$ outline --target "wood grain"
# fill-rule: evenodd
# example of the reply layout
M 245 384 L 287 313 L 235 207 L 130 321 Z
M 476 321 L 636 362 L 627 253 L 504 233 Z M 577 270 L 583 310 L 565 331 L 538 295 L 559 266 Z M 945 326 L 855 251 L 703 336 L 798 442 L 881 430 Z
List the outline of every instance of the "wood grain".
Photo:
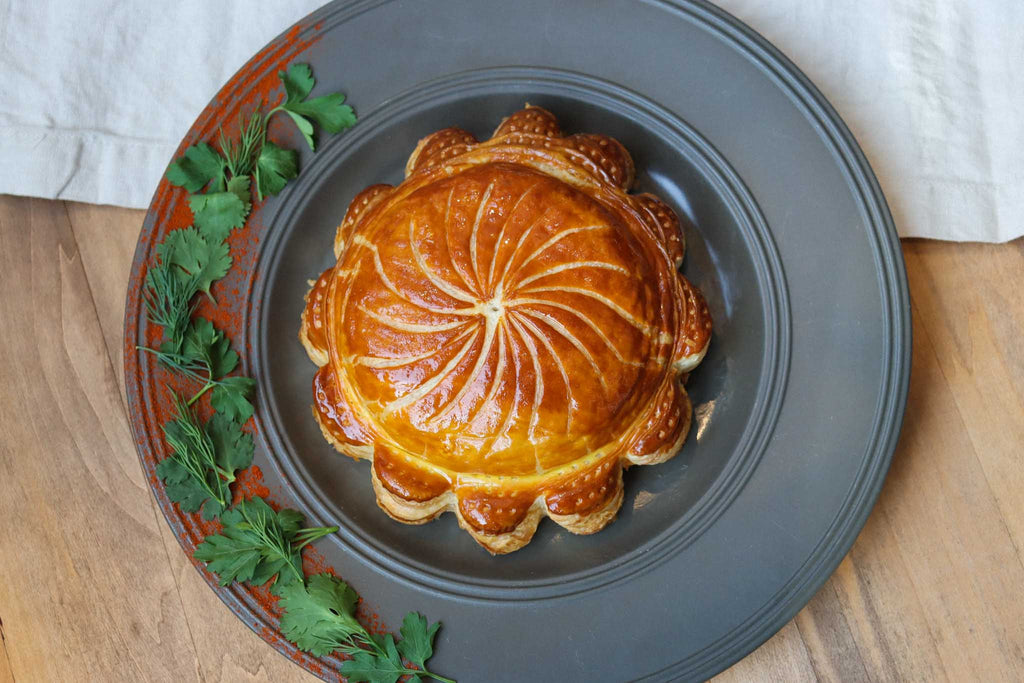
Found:
M 11 669 L 10 659 L 6 647 L 6 637 L 4 633 L 2 621 L 0 621 L 0 683 L 10 683 L 14 681 L 13 673 Z
M 279 655 L 235 618 L 194 571 L 160 514 L 143 478 L 126 420 L 121 355 L 124 292 L 143 212 L 49 201 L 0 197 L 0 471 L 0 681 L 124 680 L 311 681 L 315 679 Z M 1004 245 L 904 242 L 914 316 L 913 374 L 905 427 L 879 502 L 855 545 L 828 582 L 791 623 L 717 681 L 1024 681 L 1024 561 L 1024 304 L 1018 294 L 1024 275 L 1024 240 Z
M 197 573 L 158 510 L 160 521 L 160 540 L 181 601 L 184 621 L 188 626 L 201 677 L 205 681 L 283 681 L 298 676 L 306 680 L 315 680 L 267 645 L 228 610 Z M 90 281 L 103 284 L 94 288 L 93 296 L 108 354 L 117 369 L 122 394 L 124 390 L 122 345 L 125 293 L 136 242 L 144 212 L 68 203 L 68 212 L 76 241 L 80 246 L 83 264 Z
M 2 197 L 0 204 L 0 317 L 0 368 L 2 444 L 0 452 L 0 520 L 0 617 L 4 624 L 5 646 L 14 680 L 98 679 L 115 672 L 132 679 L 185 681 L 198 679 L 197 660 L 166 553 L 160 540 L 162 523 L 137 460 L 115 374 L 99 325 L 90 289 L 63 203 Z

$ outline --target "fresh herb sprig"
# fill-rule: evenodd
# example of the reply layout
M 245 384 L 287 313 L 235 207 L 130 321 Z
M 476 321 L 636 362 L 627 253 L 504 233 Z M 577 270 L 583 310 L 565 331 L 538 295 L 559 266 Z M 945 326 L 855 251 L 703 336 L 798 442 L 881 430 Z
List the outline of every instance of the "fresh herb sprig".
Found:
M 172 163 L 167 172 L 169 182 L 195 193 L 210 185 L 211 193 L 205 194 L 192 207 L 199 225 L 214 221 L 218 232 L 228 225 L 238 227 L 244 220 L 250 195 L 250 185 L 240 180 L 251 175 L 255 183 L 257 199 L 278 194 L 298 172 L 298 154 L 293 150 L 285 149 L 266 139 L 267 127 L 272 117 L 279 113 L 288 114 L 312 151 L 316 149 L 315 124 L 333 135 L 356 124 L 356 115 L 341 93 L 334 93 L 309 99 L 315 80 L 308 64 L 293 64 L 285 71 L 278 72 L 286 93 L 285 101 L 263 114 L 258 110 L 250 114 L 248 120 L 240 119 L 238 140 L 234 141 L 221 131 L 219 140 L 220 152 L 204 143 L 188 148 L 183 158 Z M 236 202 L 226 195 L 235 194 Z
M 159 349 L 143 348 L 156 356 L 163 365 L 203 385 L 189 401 L 190 405 L 209 389 L 214 409 L 245 423 L 253 412 L 248 399 L 254 385 L 251 379 L 229 375 L 237 364 L 237 353 L 223 350 L 230 346 L 208 321 L 201 327 L 191 322 L 194 310 L 193 297 L 201 291 L 215 304 L 210 286 L 227 273 L 232 261 L 226 240 L 232 230 L 243 226 L 251 208 L 251 186 L 255 179 L 257 198 L 277 194 L 298 172 L 298 154 L 265 139 L 270 118 L 280 112 L 290 115 L 311 149 L 315 149 L 314 122 L 332 134 L 354 125 L 356 115 L 340 93 L 308 98 L 316 82 L 308 65 L 296 63 L 278 74 L 285 86 L 286 100 L 263 115 L 258 109 L 240 121 L 237 140 L 220 131 L 219 140 L 220 151 L 203 142 L 187 148 L 183 156 L 170 164 L 166 174 L 168 181 L 191 192 L 189 203 L 195 225 L 170 232 L 157 250 L 159 260 L 150 267 L 145 298 L 149 320 L 164 329 L 165 340 Z
M 260 497 L 245 498 L 230 508 L 231 486 L 239 471 L 251 466 L 254 448 L 252 437 L 241 429 L 254 412 L 249 399 L 255 383 L 247 377 L 232 374 L 240 361 L 227 336 L 204 317 L 195 316 L 195 297 L 201 292 L 216 306 L 211 285 L 226 274 L 232 264 L 227 238 L 234 229 L 243 227 L 251 209 L 254 189 L 257 200 L 279 193 L 298 173 L 298 153 L 267 140 L 267 127 L 272 117 L 283 112 L 294 122 L 310 149 L 316 151 L 315 126 L 335 134 L 355 124 L 356 116 L 340 93 L 310 98 L 315 82 L 308 64 L 295 64 L 278 74 L 285 88 L 285 100 L 264 114 L 259 108 L 239 120 L 237 139 L 219 131 L 219 150 L 204 142 L 192 146 L 166 170 L 167 181 L 188 191 L 194 225 L 170 232 L 157 250 L 158 259 L 148 269 L 145 297 L 147 317 L 165 333 L 159 348 L 138 347 L 154 355 L 164 367 L 199 385 L 188 401 L 174 393 L 176 417 L 164 425 L 165 439 L 173 452 L 156 467 L 169 496 L 185 512 L 201 511 L 204 519 L 220 519 L 222 530 L 206 537 L 193 553 L 225 586 L 236 580 L 260 586 L 272 581 L 272 591 L 281 597 L 283 634 L 303 650 L 321 657 L 336 650 L 350 657 L 340 669 L 351 682 L 392 683 L 404 675 L 417 682 L 426 676 L 445 683 L 452 680 L 425 670 L 440 623 L 428 626 L 426 619 L 414 611 L 406 614 L 399 639 L 369 633 L 355 617 L 356 593 L 340 579 L 323 574 L 305 578 L 300 552 L 306 545 L 338 530 L 337 526 L 305 528 L 303 514 L 291 509 L 276 511 Z M 208 391 L 214 415 L 203 425 L 191 406 Z
M 238 357 L 223 334 L 207 319 L 193 316 L 195 295 L 202 292 L 214 301 L 210 288 L 213 282 L 226 274 L 231 264 L 228 245 L 223 240 L 212 241 L 191 226 L 170 232 L 157 250 L 159 261 L 151 265 L 147 275 L 145 299 L 149 321 L 163 328 L 163 342 L 158 349 L 139 346 L 141 351 L 154 354 L 164 366 L 202 384 L 202 388 L 187 402 L 191 405 L 205 392 L 212 389 L 215 409 L 244 423 L 252 413 L 252 407 L 248 400 L 254 385 L 251 379 L 243 377 L 226 377 L 237 367 Z
M 202 317 L 196 317 L 191 320 L 181 338 L 168 340 L 158 349 L 139 347 L 143 351 L 155 355 L 160 362 L 170 369 L 201 384 L 200 388 L 187 402 L 190 407 L 205 393 L 211 389 L 211 404 L 218 413 L 244 424 L 253 413 L 253 407 L 248 398 L 256 385 L 253 379 L 242 376 L 229 376 L 238 366 L 239 358 L 224 333 L 216 329 L 210 321 Z
M 275 590 L 304 579 L 300 550 L 315 540 L 338 531 L 338 526 L 303 528 L 304 516 L 295 510 L 285 509 L 277 512 L 260 497 L 253 497 L 241 501 L 232 508 L 224 511 L 219 517 L 223 527 L 221 533 L 208 536 L 195 550 L 194 557 L 207 563 L 209 570 L 219 575 L 221 585 L 227 585 L 234 581 L 246 581 L 254 585 L 262 585 L 276 577 Z
M 392 683 L 402 676 L 411 676 L 410 681 L 419 681 L 424 676 L 446 683 L 454 683 L 452 679 L 427 671 L 426 662 L 433 654 L 433 643 L 440 624 L 429 625 L 423 616 L 415 612 L 406 614 L 401 631 L 402 639 L 396 642 L 392 634 L 371 634 L 355 617 L 358 595 L 345 582 L 328 574 L 319 574 L 306 578 L 303 573 L 300 552 L 304 546 L 339 529 L 335 526 L 303 528 L 304 516 L 291 508 L 275 511 L 260 496 L 241 501 L 221 514 L 222 532 L 207 537 L 195 550 L 194 557 L 206 563 L 209 570 L 217 575 L 221 586 L 240 580 L 257 586 L 272 582 L 272 591 L 280 597 L 283 612 L 280 624 L 283 635 L 301 650 L 319 657 L 338 651 L 352 658 L 342 663 L 341 671 L 351 682 Z M 406 666 L 403 658 L 416 668 Z
M 313 122 L 333 135 L 355 124 L 356 120 L 355 114 L 351 107 L 345 104 L 345 96 L 340 93 L 334 93 L 310 99 L 308 97 L 316 83 L 308 64 L 294 64 L 285 72 L 279 72 L 279 76 L 284 85 L 286 93 L 286 101 L 267 112 L 267 120 L 277 112 L 284 112 L 290 116 L 304 137 L 311 151 L 315 151 L 314 129 Z
M 157 465 L 157 475 L 165 481 L 168 497 L 188 513 L 202 510 L 202 518 L 210 520 L 222 514 L 231 501 L 229 485 L 235 481 L 237 472 L 251 466 L 254 449 L 252 436 L 244 432 L 238 423 L 217 413 L 203 426 L 192 410 L 179 395 L 174 394 L 176 417 L 163 426 L 166 441 L 174 452 Z
M 455 683 L 450 679 L 427 670 L 426 661 L 433 655 L 433 641 L 441 624 L 428 625 L 427 621 L 420 613 L 410 612 L 405 616 L 401 630 L 402 639 L 396 642 L 392 634 L 370 634 L 354 616 L 358 596 L 345 582 L 328 574 L 318 574 L 308 578 L 305 584 L 293 583 L 280 589 L 281 603 L 285 610 L 281 620 L 281 628 L 284 635 L 304 651 L 320 657 L 337 650 L 352 657 L 341 664 L 341 672 L 351 681 L 368 681 L 372 683 L 392 683 L 402 676 L 411 676 L 410 681 L 420 681 L 423 676 L 447 683 Z M 418 668 L 410 668 L 405 665 L 403 658 Z

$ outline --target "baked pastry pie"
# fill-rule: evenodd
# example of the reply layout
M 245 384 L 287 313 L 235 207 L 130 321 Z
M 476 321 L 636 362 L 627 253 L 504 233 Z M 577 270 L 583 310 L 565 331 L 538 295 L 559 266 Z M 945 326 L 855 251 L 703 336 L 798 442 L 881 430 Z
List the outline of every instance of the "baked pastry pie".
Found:
M 676 214 L 652 194 L 627 195 L 635 170 L 628 151 L 613 138 L 592 134 L 563 136 L 552 113 L 530 105 L 504 120 L 489 140 L 479 142 L 462 129 L 448 128 L 421 140 L 408 160 L 405 179 L 399 186 L 373 185 L 354 198 L 337 232 L 333 248 L 338 261 L 312 284 L 302 318 L 300 339 L 319 369 L 314 379 L 314 415 L 326 439 L 345 455 L 372 461 L 371 480 L 380 507 L 395 520 L 418 525 L 451 510 L 476 541 L 493 553 L 507 553 L 527 545 L 544 515 L 576 534 L 595 533 L 613 520 L 623 501 L 623 468 L 664 462 L 678 453 L 689 429 L 691 408 L 682 380 L 705 356 L 712 323 L 701 293 L 678 272 L 685 245 Z

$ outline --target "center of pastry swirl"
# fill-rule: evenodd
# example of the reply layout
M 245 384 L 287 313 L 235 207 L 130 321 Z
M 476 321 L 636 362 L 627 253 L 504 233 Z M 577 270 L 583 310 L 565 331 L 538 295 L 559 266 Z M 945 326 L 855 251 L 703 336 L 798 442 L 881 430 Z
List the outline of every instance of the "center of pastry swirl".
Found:
M 345 455 L 372 460 L 370 477 L 378 505 L 396 520 L 419 525 L 449 510 L 476 541 L 493 553 L 508 553 L 527 544 L 544 515 L 574 534 L 592 534 L 611 522 L 624 501 L 623 469 L 630 465 L 654 465 L 675 456 L 686 436 L 693 411 L 682 383 L 707 352 L 712 322 L 701 292 L 678 272 L 686 246 L 678 215 L 655 195 L 630 192 L 636 171 L 627 149 L 611 137 L 590 133 L 563 135 L 553 114 L 529 105 L 503 120 L 491 138 L 483 141 L 458 128 L 445 128 L 418 141 L 407 162 L 405 180 L 397 186 L 371 185 L 354 197 L 335 235 L 335 263 L 310 285 L 299 337 L 318 369 L 313 381 L 314 415 L 327 440 Z
M 623 431 L 619 416 L 631 414 L 637 385 L 656 370 L 650 356 L 659 335 L 651 333 L 656 297 L 637 246 L 616 216 L 577 190 L 549 176 L 496 164 L 472 169 L 426 187 L 391 205 L 355 238 L 343 258 L 346 279 L 335 291 L 343 327 L 335 338 L 349 362 L 340 368 L 381 430 L 409 453 L 422 454 L 453 471 L 474 472 L 486 461 L 489 473 L 523 474 L 560 466 L 606 445 L 601 441 Z

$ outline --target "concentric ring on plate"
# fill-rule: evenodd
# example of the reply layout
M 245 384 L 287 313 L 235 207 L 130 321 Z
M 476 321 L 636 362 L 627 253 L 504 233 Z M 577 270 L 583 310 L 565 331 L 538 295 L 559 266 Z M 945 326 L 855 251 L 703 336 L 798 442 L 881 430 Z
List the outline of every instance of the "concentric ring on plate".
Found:
M 785 281 L 768 226 L 742 180 L 707 141 L 670 112 L 624 88 L 592 77 L 550 69 L 502 68 L 467 72 L 420 84 L 361 117 L 361 124 L 309 161 L 309 182 L 285 198 L 266 219 L 271 227 L 259 244 L 260 256 L 245 328 L 258 365 L 255 376 L 265 400 L 257 418 L 271 477 L 284 482 L 314 520 L 339 524 L 337 557 L 353 557 L 405 584 L 461 599 L 496 601 L 548 600 L 581 594 L 652 570 L 698 540 L 732 502 L 758 464 L 779 414 L 789 365 L 791 321 Z M 595 537 L 572 536 L 555 524 L 541 524 L 531 544 L 494 565 L 452 520 L 418 527 L 395 524 L 378 510 L 364 471 L 339 460 L 308 413 L 310 385 L 316 369 L 294 335 L 309 277 L 336 262 L 328 245 L 348 206 L 367 181 L 352 169 L 373 168 L 372 176 L 397 185 L 402 179 L 409 152 L 424 134 L 455 122 L 483 139 L 492 132 L 472 122 L 494 122 L 526 101 L 559 113 L 569 130 L 601 130 L 625 142 L 637 160 L 636 191 L 656 193 L 695 225 L 687 236 L 685 273 L 705 292 L 719 335 L 687 387 L 696 409 L 689 441 L 701 445 L 660 466 L 629 472 L 620 520 Z M 738 279 L 753 284 L 747 289 L 733 287 Z M 716 457 L 688 457 L 706 449 Z
M 771 45 L 727 14 L 705 3 L 666 1 L 594 11 L 583 2 L 557 7 L 560 16 L 591 12 L 566 41 L 536 29 L 537 15 L 496 4 L 470 13 L 457 3 L 410 11 L 408 3 L 332 3 L 260 52 L 217 96 L 186 137 L 183 146 L 208 138 L 223 104 L 243 102 L 297 52 L 289 48 L 298 30 L 317 75 L 348 90 L 360 113 L 360 125 L 316 152 L 301 151 L 302 177 L 281 197 L 259 205 L 238 241 L 246 260 L 219 302 L 231 310 L 230 332 L 244 330 L 246 370 L 258 381 L 256 462 L 282 503 L 305 511 L 312 523 L 339 524 L 341 532 L 321 544 L 325 560 L 356 586 L 373 587 L 371 602 L 381 614 L 399 616 L 411 607 L 462 626 L 449 632 L 462 648 L 443 648 L 437 666 L 484 676 L 512 655 L 493 629 L 515 634 L 535 656 L 522 661 L 521 674 L 574 672 L 575 660 L 548 656 L 559 635 L 625 603 L 659 620 L 610 620 L 574 645 L 613 678 L 708 679 L 774 633 L 814 594 L 850 547 L 882 484 L 905 406 L 910 353 L 909 302 L 899 246 L 881 191 L 853 137 L 815 87 Z M 568 129 L 602 131 L 624 142 L 637 159 L 639 188 L 659 195 L 698 226 L 687 246 L 686 272 L 707 295 L 717 339 L 687 388 L 694 402 L 693 448 L 663 465 L 630 471 L 620 520 L 596 537 L 573 537 L 555 524 L 542 524 L 530 546 L 499 561 L 481 552 L 451 518 L 419 528 L 393 523 L 376 509 L 372 490 L 325 443 L 308 409 L 313 367 L 294 335 L 307 279 L 331 264 L 329 243 L 340 215 L 368 176 L 398 184 L 408 151 L 422 135 L 454 123 L 486 137 L 473 121 L 495 121 L 527 100 L 558 112 Z M 162 452 L 160 376 L 131 350 L 152 340 L 138 291 L 152 247 L 183 207 L 164 182 L 145 220 L 127 297 L 125 367 L 128 403 L 143 465 L 149 477 Z M 253 631 L 313 672 L 326 677 L 325 664 L 300 654 L 279 634 L 274 610 L 238 586 L 221 587 L 204 571 L 207 583 Z M 153 484 L 157 501 L 187 553 L 203 532 Z M 606 637 L 661 644 L 661 649 L 608 657 Z M 817 417 L 822 430 L 813 432 L 818 449 L 808 449 L 808 425 Z M 841 272 L 851 277 L 842 287 L 819 288 Z M 520 62 L 526 60 L 553 68 L 493 67 Z M 399 30 L 405 49 L 386 49 Z M 676 639 L 647 638 L 653 628 Z M 840 337 L 853 320 L 856 333 Z

